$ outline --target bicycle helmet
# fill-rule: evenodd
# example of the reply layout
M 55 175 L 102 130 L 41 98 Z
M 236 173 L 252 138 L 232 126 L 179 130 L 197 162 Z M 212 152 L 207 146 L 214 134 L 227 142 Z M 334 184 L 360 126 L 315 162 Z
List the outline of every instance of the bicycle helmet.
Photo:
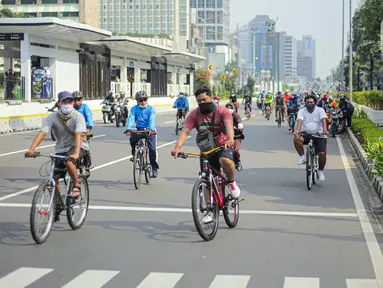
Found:
M 232 109 L 234 110 L 235 107 L 233 103 L 229 102 L 225 105 L 225 108 Z M 232 108 L 227 107 L 229 106 Z
M 135 95 L 135 99 L 138 100 L 147 99 L 148 97 L 145 91 L 138 91 Z
M 83 93 L 80 91 L 74 91 L 72 94 L 73 98 L 75 99 L 79 99 L 83 98 Z
M 346 98 L 344 94 L 341 94 L 340 96 L 340 100 L 346 100 Z

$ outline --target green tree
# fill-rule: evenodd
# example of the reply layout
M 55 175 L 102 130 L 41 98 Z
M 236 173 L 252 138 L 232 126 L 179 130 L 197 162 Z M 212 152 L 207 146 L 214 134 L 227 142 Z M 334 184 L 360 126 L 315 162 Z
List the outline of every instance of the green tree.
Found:
M 23 13 L 16 13 L 11 10 L 7 8 L 3 8 L 1 9 L 0 10 L 0 18 L 27 18 L 27 16 Z
M 211 83 L 210 85 L 211 77 L 210 71 L 202 68 L 198 68 L 196 72 L 196 90 L 203 86 L 208 86 L 210 89 L 211 87 Z

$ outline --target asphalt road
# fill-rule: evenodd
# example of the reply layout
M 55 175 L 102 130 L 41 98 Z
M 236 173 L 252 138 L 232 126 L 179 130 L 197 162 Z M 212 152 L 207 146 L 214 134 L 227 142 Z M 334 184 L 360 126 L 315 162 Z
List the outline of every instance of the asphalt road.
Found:
M 345 138 L 329 139 L 328 163 L 325 171 L 326 181 L 308 191 L 305 184 L 305 169 L 296 165 L 298 158 L 292 144 L 292 137 L 285 125 L 278 129 L 274 120 L 268 121 L 259 115 L 245 122 L 245 140 L 242 147 L 243 171 L 236 176 L 245 201 L 241 203 L 241 213 L 238 228 L 228 229 L 222 220 L 216 238 L 210 242 L 203 241 L 195 230 L 190 210 L 192 186 L 198 175 L 198 160 L 174 159 L 169 155 L 176 139 L 174 131 L 174 113 L 157 115 L 160 176 L 150 185 L 143 185 L 139 191 L 135 190 L 132 179 L 132 163 L 126 159 L 130 154 L 128 139 L 122 135 L 123 129 L 110 125 L 98 125 L 94 132 L 97 136 L 92 142 L 93 171 L 90 180 L 91 207 L 84 225 L 79 231 L 72 231 L 63 216 L 60 223 L 55 223 L 48 242 L 37 246 L 29 234 L 29 208 L 34 188 L 40 182 L 39 169 L 46 159 L 23 159 L 23 151 L 28 148 L 36 132 L 31 132 L 0 136 L 0 288 L 29 287 L 33 288 L 72 287 L 138 287 L 142 288 L 199 287 L 240 288 L 244 287 L 291 288 L 378 288 L 383 276 L 383 259 L 381 249 L 374 230 L 378 227 L 367 215 L 359 192 L 366 188 L 360 184 L 361 173 L 357 169 Z M 53 152 L 53 142 L 48 139 L 41 144 L 43 152 Z M 194 135 L 188 141 L 183 151 L 196 151 Z

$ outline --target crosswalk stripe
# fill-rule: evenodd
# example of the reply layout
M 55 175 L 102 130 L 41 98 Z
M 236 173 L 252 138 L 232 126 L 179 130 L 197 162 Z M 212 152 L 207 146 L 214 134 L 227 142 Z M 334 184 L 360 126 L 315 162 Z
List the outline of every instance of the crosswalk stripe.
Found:
M 61 288 L 70 288 L 87 287 L 98 288 L 103 286 L 119 273 L 119 271 L 115 271 L 95 270 L 87 270 L 68 283 L 64 286 Z
M 348 288 L 377 288 L 379 287 L 377 282 L 376 279 L 346 279 L 347 287 Z
M 54 270 L 52 269 L 29 268 L 20 268 L 4 277 L 0 279 L 0 287 L 3 288 L 9 287 L 16 288 L 23 288 L 30 284 L 31 284 L 40 278 Z
M 284 285 L 283 288 L 319 288 L 320 286 L 320 282 L 319 278 L 313 278 L 295 277 L 285 277 Z
M 243 288 L 247 287 L 247 285 L 251 277 L 252 276 L 238 275 L 216 275 L 211 284 L 208 288 Z
M 167 288 L 173 288 L 181 278 L 183 275 L 183 273 L 151 273 L 136 287 L 139 288 L 152 288 L 156 287 Z

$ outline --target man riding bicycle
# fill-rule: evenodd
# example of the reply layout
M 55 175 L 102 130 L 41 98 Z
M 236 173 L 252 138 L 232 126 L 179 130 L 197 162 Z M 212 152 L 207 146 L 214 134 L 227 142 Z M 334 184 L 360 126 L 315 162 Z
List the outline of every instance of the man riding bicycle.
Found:
M 210 138 L 208 135 L 212 132 L 215 146 L 225 146 L 225 150 L 217 153 L 209 159 L 210 164 L 219 170 L 221 166 L 228 179 L 229 183 L 228 183 L 231 188 L 231 193 L 234 198 L 238 198 L 240 195 L 240 190 L 235 181 L 235 172 L 236 174 L 234 159 L 234 138 L 233 119 L 228 109 L 222 106 L 218 106 L 213 103 L 213 97 L 210 88 L 205 86 L 197 90 L 195 94 L 197 101 L 199 107 L 190 112 L 185 122 L 184 127 L 173 150 L 172 149 L 171 155 L 177 158 L 179 152 L 186 141 L 190 133 L 195 127 L 198 132 L 197 137 L 197 145 L 200 147 L 202 141 Z M 206 215 L 207 218 L 212 216 Z M 212 123 L 213 117 L 214 119 L 214 123 Z
M 180 94 L 178 98 L 176 100 L 174 104 L 173 108 L 177 108 L 176 122 L 177 120 L 178 122 L 179 117 L 180 119 L 182 116 L 185 121 L 186 114 L 189 108 L 189 104 L 188 101 L 183 92 L 180 92 Z
M 251 108 L 252 101 L 252 97 L 248 94 L 246 93 L 243 98 L 242 105 L 244 102 L 245 106 L 245 110 L 246 112 L 248 108 L 251 114 L 252 111 L 252 106 Z
M 239 150 L 240 150 L 241 143 L 244 139 L 245 138 L 243 134 L 243 124 L 241 118 L 238 113 L 237 114 L 234 110 L 234 104 L 229 102 L 225 106 L 229 111 L 231 114 L 233 119 L 234 133 L 234 139 L 235 147 L 234 160 L 236 167 L 237 171 L 241 171 L 243 167 L 242 167 Z
M 302 132 L 305 132 L 310 134 L 317 133 L 324 134 L 328 135 L 327 126 L 327 115 L 323 108 L 316 106 L 316 97 L 312 95 L 305 96 L 306 107 L 300 110 L 299 110 L 297 118 L 297 127 L 295 132 L 293 133 L 295 137 L 294 139 L 294 143 L 296 150 L 300 156 L 298 163 L 298 165 L 304 164 L 306 161 L 306 156 L 304 150 L 304 145 L 308 144 L 310 140 L 310 136 L 303 134 L 302 136 L 298 135 Z M 325 167 L 326 163 L 327 143 L 327 139 L 323 138 L 313 137 L 314 144 L 315 150 L 319 157 L 319 165 L 318 176 L 320 181 L 324 181 L 325 177 L 323 171 Z
M 155 125 L 156 123 L 156 115 L 155 110 L 152 106 L 148 104 L 148 97 L 145 91 L 138 91 L 135 96 L 138 104 L 132 107 L 130 113 L 127 124 L 125 134 L 130 136 L 135 123 L 137 130 L 149 130 L 149 135 L 147 139 L 148 146 L 149 152 L 149 157 L 152 169 L 152 177 L 155 178 L 158 176 L 158 172 L 159 166 L 157 160 L 157 149 L 156 151 L 157 138 Z M 136 154 L 135 153 L 135 147 L 140 139 L 134 136 L 134 133 L 130 138 L 130 143 L 132 150 L 132 155 Z M 132 157 L 130 161 L 134 161 Z
M 299 111 L 300 107 L 300 101 L 298 97 L 294 92 L 291 97 L 290 97 L 286 106 L 287 106 L 287 111 L 289 127 L 289 132 L 292 128 L 290 126 L 290 113 L 296 113 Z
M 281 114 L 282 120 L 284 123 L 285 107 L 285 99 L 283 95 L 279 90 L 275 98 L 275 106 L 276 104 L 275 111 L 276 120 L 274 121 L 278 122 L 278 112 L 279 108 L 281 110 Z
M 56 155 L 71 157 L 71 161 L 65 162 L 58 159 L 56 161 L 56 168 L 61 169 L 66 167 L 69 174 L 72 179 L 74 185 L 69 197 L 74 198 L 78 198 L 81 194 L 81 187 L 78 179 L 76 161 L 84 156 L 85 152 L 89 150 L 88 141 L 83 136 L 86 131 L 86 124 L 84 116 L 74 109 L 74 99 L 71 93 L 67 91 L 63 91 L 58 94 L 60 105 L 59 110 L 48 115 L 43 121 L 41 130 L 34 140 L 28 151 L 24 154 L 28 157 L 33 157 L 35 150 L 40 144 L 51 129 L 57 137 L 55 151 Z M 61 172 L 54 176 L 56 177 L 56 188 L 59 194 L 60 188 L 59 179 Z
M 238 112 L 238 108 L 237 104 L 238 106 L 237 100 L 237 96 L 235 94 L 231 94 L 231 96 L 229 98 L 230 102 L 234 104 L 235 108 L 235 112 Z

